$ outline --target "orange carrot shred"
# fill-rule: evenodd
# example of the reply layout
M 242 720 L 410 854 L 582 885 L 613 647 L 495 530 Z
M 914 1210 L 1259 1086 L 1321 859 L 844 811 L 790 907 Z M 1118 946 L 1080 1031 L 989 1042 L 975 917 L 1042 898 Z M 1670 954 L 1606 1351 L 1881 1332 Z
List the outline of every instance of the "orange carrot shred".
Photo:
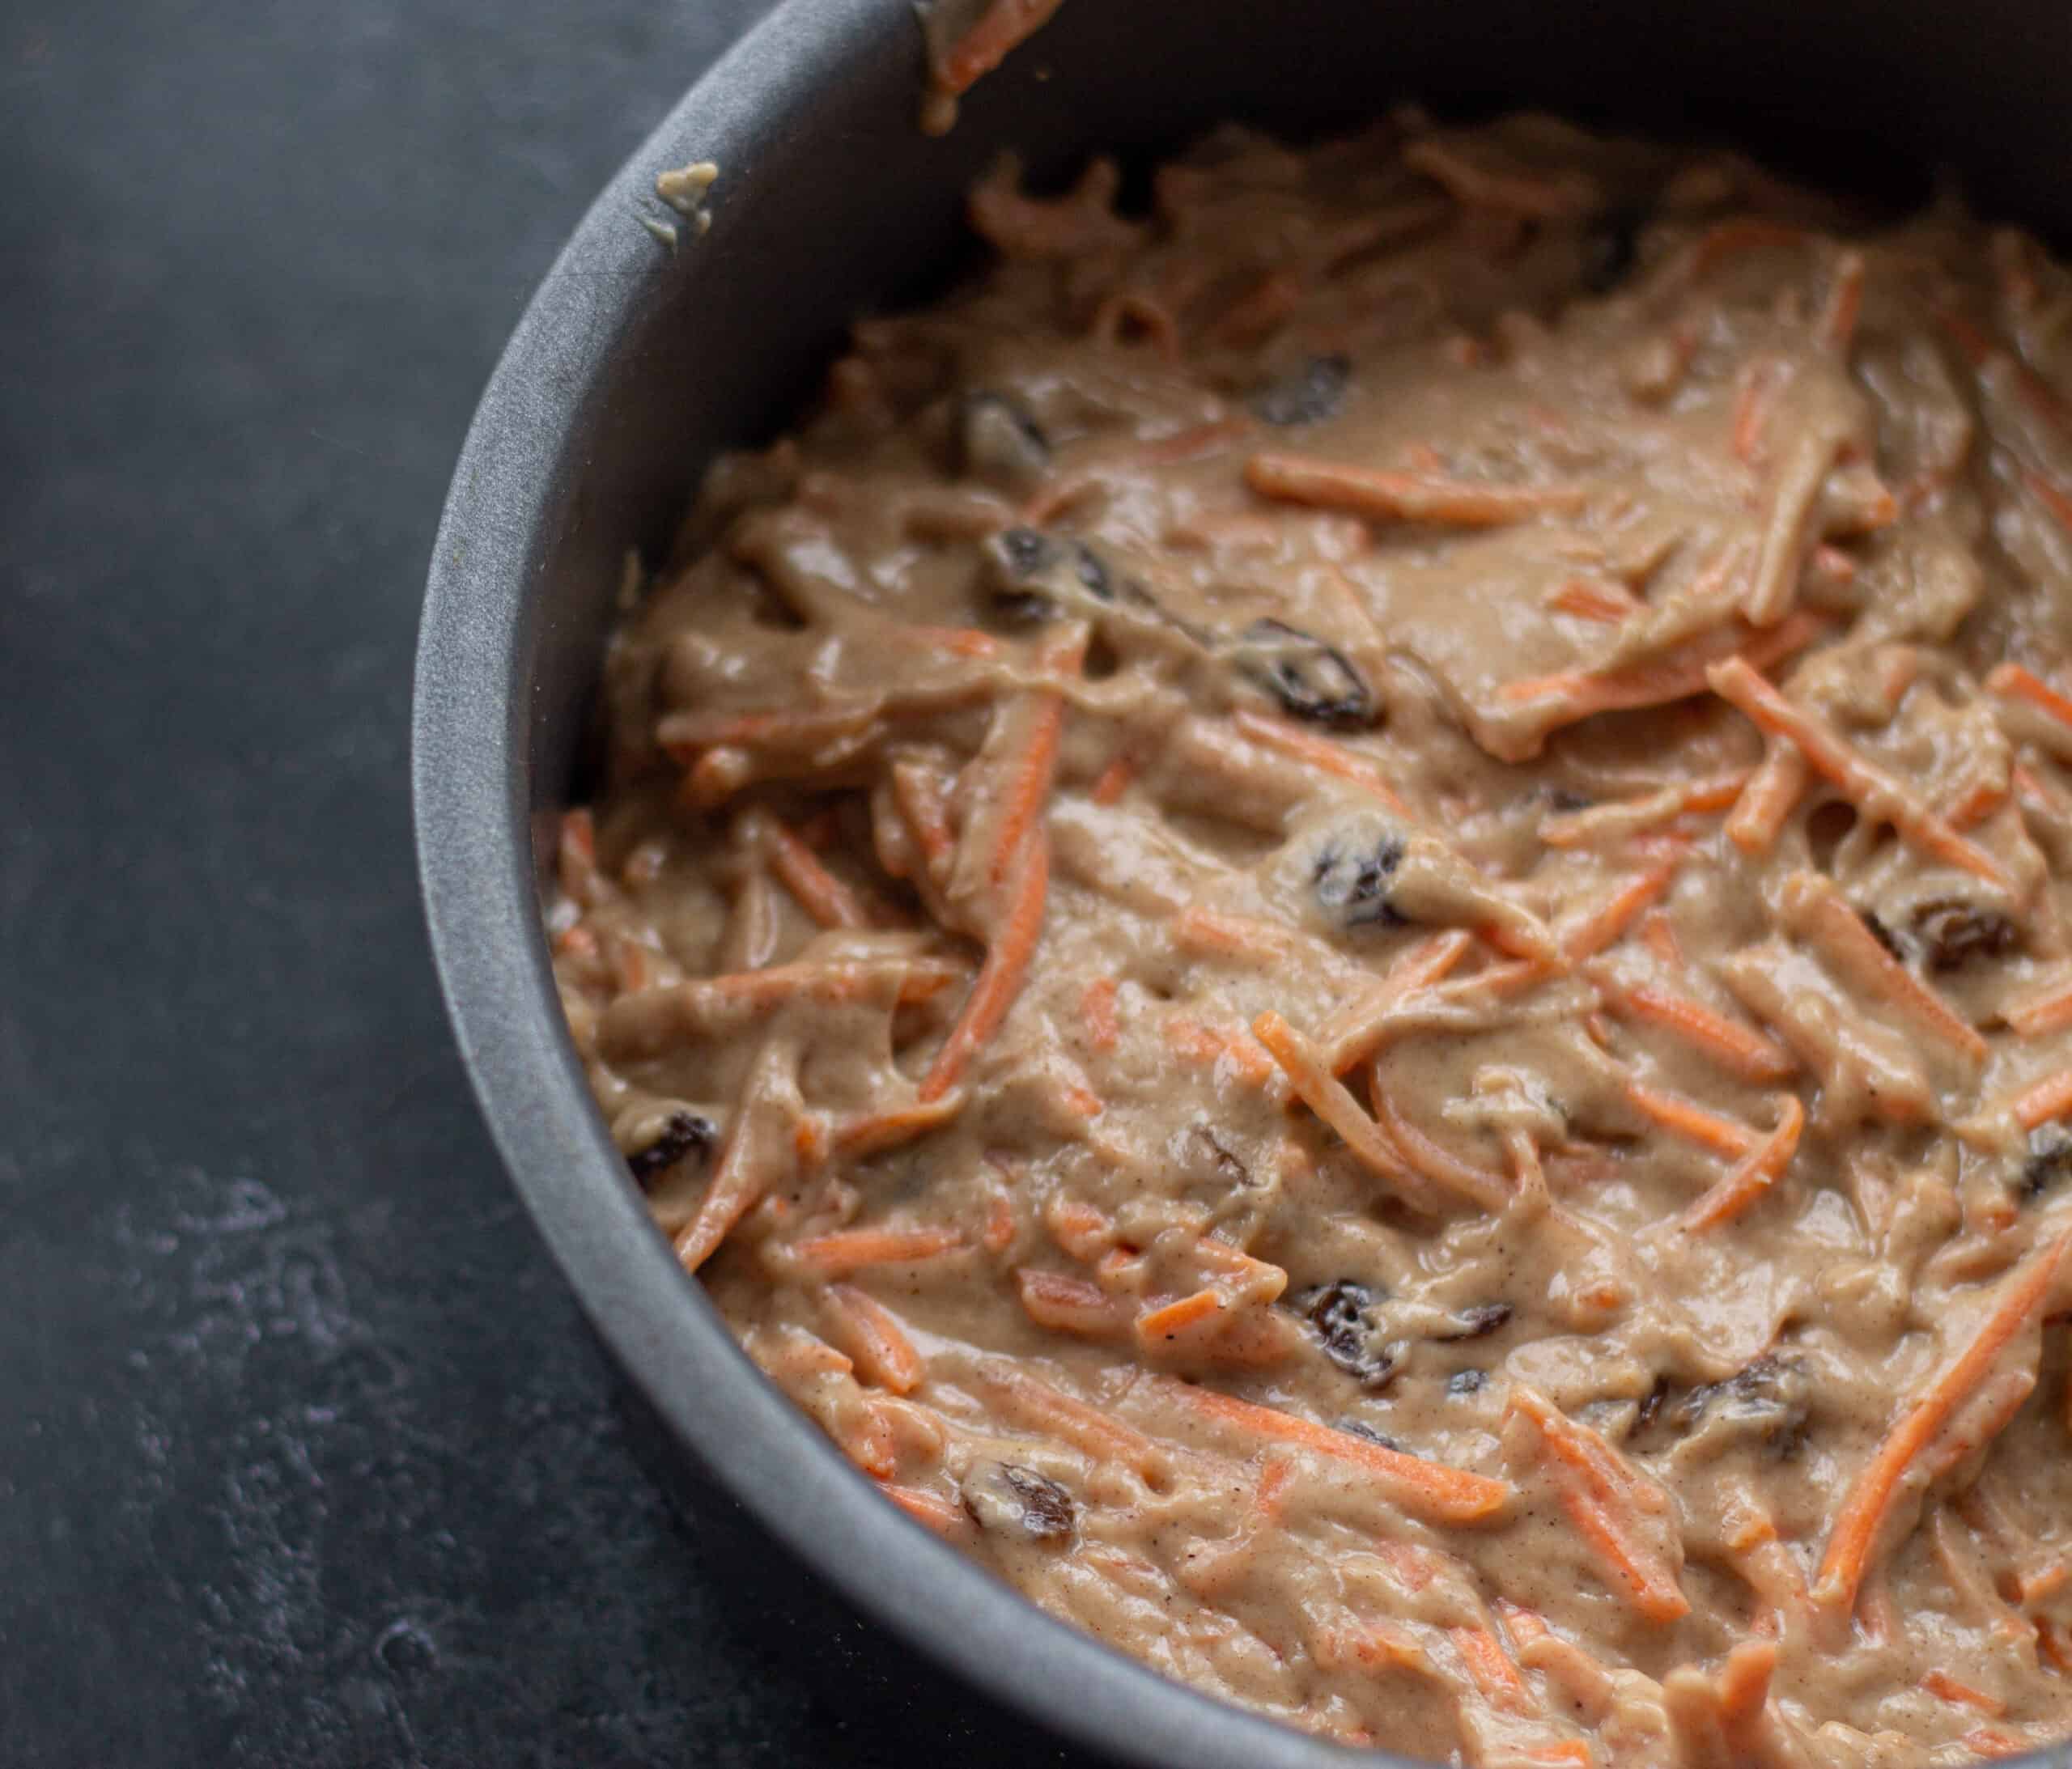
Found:
M 1449 1636 L 1458 1652 L 1471 1681 L 1492 1707 L 1514 1715 L 1530 1715 L 1537 1709 L 1530 1688 L 1492 1628 L 1484 1625 L 1458 1625 L 1449 1630 Z
M 1687 1232 L 1699 1232 L 1732 1220 L 1751 1206 L 1785 1173 L 1795 1153 L 1805 1121 L 1804 1109 L 1795 1095 L 1778 1097 L 1779 1122 L 1777 1129 L 1743 1156 L 1736 1167 L 1683 1212 L 1679 1225 Z
M 1272 1441 L 1289 1443 L 1349 1463 L 1374 1476 L 1388 1498 L 1412 1514 L 1437 1523 L 1470 1523 L 1488 1517 L 1505 1504 L 1513 1491 L 1505 1482 L 1427 1461 L 1326 1426 L 1207 1389 L 1183 1384 L 1167 1384 L 1164 1391 L 1216 1423 Z
M 1562 936 L 1562 949 L 1571 961 L 1578 961 L 1599 953 L 1617 941 L 1641 911 L 1660 899 L 1670 889 L 1688 846 L 1684 843 L 1630 880 L 1598 908 L 1572 925 Z
M 1621 622 L 1638 611 L 1641 605 L 1624 587 L 1608 581 L 1579 577 L 1565 580 L 1548 596 L 1545 605 L 1553 611 L 1582 619 L 1611 624 Z
M 1117 982 L 1114 978 L 1101 978 L 1089 983 L 1081 995 L 1081 1009 L 1090 1046 L 1098 1052 L 1114 1050 L 1119 1038 L 1119 1025 L 1116 1016 Z
M 2072 1070 L 2066 1070 L 2045 1077 L 2022 1092 L 2010 1102 L 2010 1109 L 2023 1129 L 2033 1131 L 2041 1125 L 2072 1112 Z
M 1770 1037 L 1692 998 L 1646 985 L 1624 985 L 1607 974 L 1597 981 L 1612 1012 L 1660 1028 L 1739 1078 L 1756 1082 L 1774 1082 L 1790 1077 L 1798 1067 L 1792 1054 Z
M 1242 708 L 1232 715 L 1231 723 L 1243 736 L 1263 746 L 1367 790 L 1399 816 L 1409 817 L 1408 807 L 1384 776 L 1379 761 L 1331 740 L 1301 730 L 1283 719 Z
M 797 1242 L 791 1250 L 798 1262 L 824 1278 L 840 1278 L 872 1266 L 915 1263 L 936 1258 L 963 1250 L 966 1244 L 961 1232 L 947 1228 L 862 1228 L 833 1231 Z
M 1559 702 L 1559 723 L 1571 723 L 1603 712 L 1630 710 L 1671 703 L 1705 691 L 1708 670 L 1722 654 L 1719 642 L 1710 635 L 1703 635 L 1654 660 L 1602 672 L 1571 671 L 1546 677 L 1515 679 L 1497 688 L 1497 698 L 1505 702 Z M 1764 668 L 1804 647 L 1826 629 L 1827 621 L 1808 610 L 1798 609 L 1770 628 L 1749 630 L 1729 654 Z M 1735 638 L 1732 628 L 1724 630 L 1730 641 Z
M 1047 692 L 1037 694 L 1037 711 L 1024 749 L 1008 772 L 1004 807 L 987 876 L 991 885 L 1000 886 L 1021 855 L 1028 835 L 1036 824 L 1051 791 L 1064 723 L 1063 697 Z M 1043 651 L 1044 663 L 1076 672 L 1081 664 L 1088 641 L 1087 630 L 1081 626 Z
M 907 1486 L 885 1480 L 878 1484 L 882 1495 L 936 1534 L 952 1540 L 970 1535 L 975 1527 L 970 1517 L 957 1502 L 930 1490 Z
M 2005 661 L 1995 668 L 1985 680 L 1987 689 L 2006 697 L 2023 699 L 2065 725 L 2072 728 L 2072 699 L 2021 665 Z
M 847 1284 L 833 1283 L 822 1292 L 832 1336 L 852 1358 L 860 1374 L 895 1394 L 906 1394 L 919 1386 L 925 1373 L 925 1364 L 897 1318 L 868 1294 Z
M 1226 1305 L 1223 1295 L 1213 1288 L 1205 1288 L 1187 1296 L 1149 1309 L 1137 1317 L 1135 1330 L 1140 1343 L 1149 1344 L 1173 1336 L 1223 1312 Z
M 1960 1682 L 1938 1669 L 1928 1671 L 1921 1679 L 1921 1686 L 1926 1691 L 1951 1703 L 1971 1707 L 1993 1718 L 2005 1714 L 2005 1703 L 1990 1694 Z
M 2002 1009 L 2002 1017 L 2021 1037 L 2030 1039 L 2044 1037 L 2072 1025 L 2072 976 L 2061 975 L 2040 988 L 2017 999 Z
M 1885 819 L 1928 855 L 1970 872 L 2012 896 L 2014 883 L 1999 863 L 1932 812 L 1916 805 L 1910 793 L 1889 774 L 1858 754 L 1824 719 L 1795 705 L 1761 677 L 1746 659 L 1737 657 L 1711 667 L 1706 676 L 1716 692 L 1743 712 L 1764 734 L 1790 740 L 1801 750 L 1810 766 L 1832 782 L 1866 814 Z
M 1229 1072 L 1250 1086 L 1262 1086 L 1272 1078 L 1274 1063 L 1239 1032 L 1218 1030 L 1182 1015 L 1169 1016 L 1162 1027 L 1166 1042 L 1177 1054 L 1204 1066 L 1218 1067 L 1228 1063 Z
M 1056 11 L 1062 0 L 993 0 L 977 20 L 937 61 L 933 71 L 936 89 L 951 96 L 962 95 L 986 74 L 999 66 L 1010 52 L 1041 28 Z
M 1744 1158 L 1756 1147 L 1757 1139 L 1743 1125 L 1711 1113 L 1678 1096 L 1646 1087 L 1637 1081 L 1628 1081 L 1624 1091 L 1628 1102 L 1654 1122 L 1695 1143 L 1732 1158 Z
M 1004 1194 L 996 1194 L 989 1202 L 986 1224 L 982 1238 L 982 1245 L 987 1252 L 997 1254 L 1006 1250 L 1013 1244 L 1017 1231 L 1017 1224 L 1012 1202 Z
M 1321 507 L 1345 510 L 1366 517 L 1475 527 L 1503 525 L 1552 512 L 1573 511 L 1582 507 L 1590 494 L 1586 487 L 1574 485 L 1522 486 L 1467 481 L 1432 473 L 1393 473 L 1298 454 L 1265 452 L 1251 456 L 1244 469 L 1247 484 L 1262 496 Z
M 918 1090 L 923 1103 L 941 1097 L 955 1084 L 974 1055 L 1000 1024 L 1020 992 L 1040 938 L 1048 886 L 1049 849 L 1047 837 L 1040 830 L 1031 832 L 1008 900 L 1008 909 L 962 1012 Z
M 1853 1607 L 1879 1535 L 1898 1500 L 1908 1471 L 1938 1436 L 1951 1416 L 1984 1381 L 2000 1355 L 2041 1311 L 2051 1295 L 2072 1237 L 2066 1230 L 2004 1279 L 1969 1343 L 1900 1418 L 1850 1487 L 1828 1541 L 1813 1589 L 1816 1601 L 1844 1612 Z
M 1135 761 L 1126 753 L 1118 755 L 1108 763 L 1091 788 L 1090 795 L 1093 802 L 1104 807 L 1114 805 L 1120 800 L 1135 777 L 1136 770 Z
M 1378 1063 L 1369 1086 L 1378 1122 L 1382 1131 L 1412 1169 L 1428 1180 L 1478 1203 L 1492 1213 L 1500 1213 L 1511 1201 L 1512 1190 L 1501 1176 L 1456 1158 L 1421 1131 L 1399 1111 L 1393 1097 L 1382 1086 Z
M 1047 1329 L 1093 1338 L 1106 1338 L 1120 1331 L 1128 1317 L 1119 1303 L 1093 1283 L 1060 1275 L 1024 1267 L 1016 1276 L 1021 1306 L 1034 1322 Z

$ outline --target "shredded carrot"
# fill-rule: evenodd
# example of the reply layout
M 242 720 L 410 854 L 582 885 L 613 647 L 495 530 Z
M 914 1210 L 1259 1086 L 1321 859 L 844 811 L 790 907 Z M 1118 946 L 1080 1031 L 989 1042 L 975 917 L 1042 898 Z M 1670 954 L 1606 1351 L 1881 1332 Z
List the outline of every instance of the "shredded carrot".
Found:
M 1081 1011 L 1090 1046 L 1098 1052 L 1113 1051 L 1119 1038 L 1119 1028 L 1116 1016 L 1117 982 L 1114 978 L 1101 978 L 1089 983 L 1081 995 Z
M 2006 1348 L 2040 1313 L 2053 1291 L 2072 1234 L 2066 1230 L 2005 1279 L 1969 1343 L 1900 1418 L 1851 1487 L 1828 1541 L 1814 1588 L 1815 1600 L 1844 1612 L 1853 1607 L 1879 1536 L 1898 1500 L 1908 1474 L 1959 1407 L 1979 1389 Z
M 1659 1027 L 1740 1079 L 1760 1083 L 1782 1080 L 1795 1072 L 1798 1065 L 1790 1052 L 1767 1035 L 1692 998 L 1646 985 L 1625 985 L 1606 973 L 1595 979 L 1612 1012 Z
M 1203 1065 L 1220 1067 L 1227 1063 L 1230 1073 L 1250 1086 L 1262 1086 L 1272 1078 L 1275 1066 L 1242 1033 L 1221 1031 L 1182 1015 L 1168 1016 L 1162 1028 L 1166 1044 L 1178 1054 Z
M 1601 952 L 1617 941 L 1641 911 L 1659 900 L 1669 890 L 1688 850 L 1688 844 L 1683 844 L 1630 880 L 1598 908 L 1571 925 L 1561 937 L 1562 949 L 1569 960 L 1577 962 Z
M 1147 1478 L 1157 1477 L 1169 1466 L 1170 1454 L 1145 1436 L 1109 1415 L 999 1360 L 984 1360 L 971 1371 L 972 1378 L 1011 1419 L 1034 1428 L 1047 1431 L 1098 1461 L 1122 1465 Z
M 1785 879 L 1778 897 L 1787 925 L 1814 944 L 1848 982 L 1877 997 L 1972 1063 L 1982 1063 L 1989 1054 L 1986 1041 L 1978 1032 L 1926 983 L 1892 955 L 1835 885 L 1817 874 L 1801 871 Z
M 925 1364 L 896 1317 L 867 1293 L 847 1284 L 832 1283 L 823 1292 L 823 1304 L 829 1316 L 831 1336 L 850 1354 L 860 1374 L 895 1394 L 906 1394 L 919 1386 L 925 1374 Z
M 2006 1712 L 2005 1703 L 1988 1693 L 1960 1682 L 1940 1669 L 1931 1669 L 1921 1677 L 1921 1686 L 1926 1691 L 1951 1703 L 1972 1707 L 1992 1717 L 1998 1717 Z
M 1463 1524 L 1483 1520 L 1501 1508 L 1512 1495 L 1508 1483 L 1419 1458 L 1339 1430 L 1207 1389 L 1185 1384 L 1166 1384 L 1162 1390 L 1214 1422 L 1275 1442 L 1284 1442 L 1350 1463 L 1374 1477 L 1390 1500 L 1412 1514 L 1434 1523 Z
M 1242 735 L 1261 745 L 1367 790 L 1398 814 L 1407 817 L 1411 814 L 1408 806 L 1384 776 L 1379 761 L 1331 740 L 1302 730 L 1284 720 L 1242 707 L 1231 715 L 1231 723 Z
M 2045 1077 L 2024 1090 L 2010 1102 L 2009 1109 L 2024 1130 L 2032 1130 L 2072 1112 L 2072 1070 L 2066 1070 Z
M 2023 995 L 2002 1009 L 2002 1017 L 2021 1037 L 2030 1039 L 2044 1037 L 2072 1025 L 2072 975 L 2061 972 L 2040 988 Z
M 1253 1034 L 1272 1054 L 1287 1076 L 1293 1092 L 1339 1137 L 1363 1165 L 1399 1189 L 1417 1184 L 1413 1172 L 1386 1133 L 1361 1109 L 1352 1095 L 1330 1070 L 1318 1050 L 1276 1012 L 1267 1012 L 1254 1020 Z M 1469 1194 L 1485 1208 L 1501 1210 L 1505 1200 L 1501 1187 L 1494 1196 Z
M 913 1518 L 936 1534 L 947 1539 L 962 1539 L 973 1533 L 974 1526 L 970 1515 L 956 1502 L 932 1491 L 900 1484 L 887 1480 L 878 1483 L 881 1494 Z
M 830 1148 L 830 1138 L 824 1118 L 816 1112 L 801 1115 L 793 1127 L 793 1148 L 802 1168 L 810 1170 L 824 1160 Z
M 1094 803 L 1105 807 L 1114 805 L 1120 800 L 1136 776 L 1136 765 L 1127 752 L 1116 756 L 1108 763 L 1091 788 L 1090 795 Z
M 1744 1158 L 1757 1147 L 1757 1138 L 1743 1125 L 1711 1113 L 1680 1097 L 1646 1087 L 1637 1080 L 1628 1080 L 1623 1091 L 1628 1103 L 1654 1122 L 1695 1143 L 1732 1158 Z
M 1546 677 L 1514 680 L 1498 687 L 1497 698 L 1507 702 L 1545 701 L 1559 702 L 1560 723 L 1572 723 L 1598 714 L 1671 703 L 1705 691 L 1708 672 L 1721 654 L 1720 643 L 1711 635 L 1703 635 L 1654 660 L 1602 672 L 1574 671 Z M 1801 609 L 1770 628 L 1755 630 L 1741 626 L 1742 638 L 1731 626 L 1721 630 L 1734 646 L 1731 654 L 1762 668 L 1801 649 L 1824 631 L 1828 623 L 1820 617 Z
M 1679 1219 L 1679 1226 L 1687 1232 L 1701 1232 L 1734 1219 L 1755 1203 L 1785 1172 L 1797 1149 L 1805 1120 L 1804 1109 L 1796 1096 L 1786 1094 L 1778 1097 L 1779 1122 L 1776 1130 L 1748 1152 L 1731 1171 L 1688 1208 Z
M 1845 354 L 1853 340 L 1862 310 L 1866 281 L 1866 262 L 1861 252 L 1853 250 L 1845 252 L 1837 263 L 1827 304 L 1815 331 L 1823 346 L 1836 354 Z
M 1715 691 L 1737 707 L 1768 735 L 1794 742 L 1811 766 L 1849 798 L 1866 815 L 1888 821 L 1926 855 L 1973 873 L 2011 896 L 2014 883 L 1996 859 L 1949 826 L 1942 818 L 1916 804 L 1910 791 L 1883 770 L 1858 753 L 1824 719 L 1795 705 L 1761 677 L 1745 658 L 1736 657 L 1711 667 L 1705 673 Z
M 1448 1634 L 1472 1683 L 1492 1707 L 1513 1715 L 1527 1716 L 1538 1711 L 1530 1688 L 1492 1627 L 1480 1624 L 1454 1626 Z
M 771 859 L 771 868 L 805 912 L 825 928 L 869 928 L 871 914 L 861 898 L 826 868 L 820 856 L 774 817 L 758 815 L 755 821 Z
M 1951 827 L 1964 834 L 1987 820 L 2008 801 L 2009 785 L 1996 779 L 1983 778 L 1975 782 L 1951 804 L 1947 817 Z
M 962 1251 L 967 1244 L 959 1232 L 946 1228 L 863 1228 L 834 1231 L 801 1241 L 791 1249 L 793 1258 L 811 1271 L 826 1279 L 840 1278 L 872 1266 L 917 1263 Z
M 1579 811 L 1556 813 L 1542 820 L 1537 834 L 1546 845 L 1562 849 L 1580 846 L 1609 835 L 1632 835 L 1686 814 L 1717 812 L 1734 804 L 1749 778 L 1745 770 L 1709 779 L 1665 787 L 1634 800 L 1596 805 Z
M 1730 447 L 1734 457 L 1743 463 L 1754 463 L 1760 449 L 1762 435 L 1772 409 L 1785 380 L 1785 363 L 1774 356 L 1763 356 L 1751 363 L 1741 380 L 1733 410 L 1730 428 Z
M 1616 1589 L 1645 1618 L 1661 1625 L 1673 1623 L 1691 1610 L 1672 1563 L 1641 1540 L 1640 1512 L 1666 1510 L 1668 1496 L 1632 1469 L 1623 1457 L 1594 1431 L 1569 1419 L 1523 1384 L 1513 1388 L 1509 1409 L 1531 1423 L 1549 1464 L 1559 1471 L 1561 1504 L 1571 1522 L 1614 1574 Z
M 1153 1345 L 1221 1313 L 1227 1305 L 1221 1292 L 1212 1287 L 1144 1311 L 1136 1317 L 1136 1331 L 1140 1344 Z
M 1802 227 L 1760 217 L 1739 217 L 1716 224 L 1691 248 L 1681 267 L 1682 279 L 1692 282 L 1713 272 L 1729 259 L 1753 251 L 1803 245 L 1810 236 Z
M 953 854 L 956 840 L 950 829 L 946 794 L 936 775 L 917 762 L 902 761 L 894 763 L 890 773 L 893 798 L 910 827 L 924 859 L 932 870 L 945 865 Z
M 1060 1247 L 1076 1258 L 1091 1261 L 1107 1251 L 1115 1241 L 1116 1229 L 1113 1220 L 1093 1206 L 1061 1192 L 1054 1193 L 1045 1207 L 1045 1224 Z
M 1045 1329 L 1097 1338 L 1113 1336 L 1123 1330 L 1129 1318 L 1124 1308 L 1096 1285 L 1080 1279 L 1026 1268 L 1017 1273 L 1017 1283 L 1022 1308 L 1034 1322 Z
M 1180 464 L 1210 454 L 1251 433 L 1252 422 L 1242 416 L 1232 416 L 1187 428 L 1155 442 L 1142 444 L 1135 452 L 1134 458 L 1145 465 Z
M 1411 1169 L 1436 1184 L 1477 1203 L 1492 1214 L 1501 1213 L 1512 1201 L 1512 1190 L 1501 1176 L 1458 1160 L 1420 1131 L 1397 1109 L 1393 1097 L 1382 1085 L 1378 1062 L 1369 1085 L 1378 1124 Z
M 1988 689 L 2004 696 L 2027 701 L 2067 727 L 2072 728 L 2072 698 L 2051 685 L 2025 668 L 2010 661 L 1998 665 L 1985 679 Z
M 1005 1194 L 996 1193 L 988 1203 L 987 1220 L 980 1243 L 986 1251 L 996 1254 L 1004 1251 L 1013 1244 L 1017 1231 L 1017 1223 L 1012 1202 Z
M 1581 1738 L 1560 1740 L 1521 1747 L 1514 1754 L 1523 1761 L 1549 1766 L 1549 1769 L 1591 1769 L 1595 1759 L 1590 1744 Z
M 951 96 L 962 95 L 986 74 L 998 67 L 1010 52 L 1042 27 L 1055 11 L 1062 0 L 992 0 L 974 24 L 937 58 L 933 70 L 935 85 L 940 92 Z
M 1004 770 L 1004 803 L 987 875 L 989 884 L 997 889 L 1021 858 L 1030 832 L 1036 826 L 1051 792 L 1064 721 L 1064 698 L 1055 692 L 1037 691 L 1032 697 L 1035 707 L 1024 748 Z M 1078 626 L 1038 653 L 1043 664 L 1076 673 L 1081 666 L 1089 638 L 1085 627 Z
M 1078 1083 L 1067 1082 L 1060 1088 L 1060 1097 L 1066 1105 L 1079 1116 L 1089 1119 L 1099 1116 L 1105 1109 L 1105 1103 L 1098 1093 Z
M 2003 1728 L 1983 1725 L 1968 1733 L 1959 1741 L 1966 1748 L 1981 1757 L 1997 1758 L 2021 1754 L 2034 1748 L 2030 1740 Z
M 1345 510 L 1365 517 L 1474 527 L 1504 525 L 1547 514 L 1573 511 L 1588 501 L 1589 488 L 1574 485 L 1531 486 L 1462 481 L 1433 473 L 1393 473 L 1293 453 L 1263 452 L 1250 457 L 1244 470 L 1247 484 L 1262 496 L 1320 507 Z
M 956 1116 L 963 1102 L 957 1095 L 948 1094 L 933 1102 L 860 1112 L 843 1122 L 834 1134 L 834 1148 L 843 1154 L 858 1159 L 908 1143 L 944 1125 Z
M 1641 609 L 1641 604 L 1620 584 L 1604 580 L 1581 577 L 1567 579 L 1546 597 L 1545 605 L 1554 611 L 1583 619 L 1611 624 L 1620 623 Z
M 1306 291 L 1302 278 L 1292 270 L 1283 268 L 1272 270 L 1230 304 L 1207 329 L 1204 339 L 1212 345 L 1241 347 L 1267 337 L 1299 308 Z
M 780 1045 L 768 1040 L 758 1055 L 726 1135 L 705 1194 L 690 1221 L 677 1233 L 673 1244 L 675 1255 L 686 1271 L 695 1273 L 765 1194 L 772 1177 L 765 1147 L 771 1103 L 780 1099 L 784 1085 L 793 1081 Z
M 1194 906 L 1177 914 L 1171 925 L 1176 942 L 1185 948 L 1242 958 L 1264 965 L 1288 957 L 1296 943 L 1293 931 L 1255 918 L 1229 914 Z
M 1021 989 L 1041 935 L 1047 891 L 1050 862 L 1048 838 L 1042 830 L 1033 830 L 1025 842 L 1019 872 L 1009 891 L 1007 911 L 962 1010 L 919 1087 L 919 1097 L 923 1103 L 941 1097 L 956 1084 L 975 1054 L 1000 1026 Z

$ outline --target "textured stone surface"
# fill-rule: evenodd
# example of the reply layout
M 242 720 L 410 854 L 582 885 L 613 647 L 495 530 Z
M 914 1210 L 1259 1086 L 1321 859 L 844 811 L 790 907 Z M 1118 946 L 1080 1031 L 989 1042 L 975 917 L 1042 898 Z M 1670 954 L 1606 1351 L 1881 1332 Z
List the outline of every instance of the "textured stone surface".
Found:
M 409 0 L 331 7 L 28 0 L 0 13 L 0 1753 L 11 1764 L 868 1764 L 893 1758 L 803 1702 L 786 1665 L 724 1625 L 717 1580 L 630 1456 L 604 1371 L 495 1165 L 464 1088 L 430 978 L 411 872 L 405 777 L 409 671 L 424 566 L 446 478 L 478 391 L 531 288 L 597 187 L 763 0 Z

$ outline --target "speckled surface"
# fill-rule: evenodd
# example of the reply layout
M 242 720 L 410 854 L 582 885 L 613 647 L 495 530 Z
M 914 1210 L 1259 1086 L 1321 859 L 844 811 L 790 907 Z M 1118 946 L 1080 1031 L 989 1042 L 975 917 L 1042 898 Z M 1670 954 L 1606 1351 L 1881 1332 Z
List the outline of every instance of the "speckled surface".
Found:
M 786 1663 L 728 1625 L 719 1577 L 634 1461 L 605 1372 L 503 1181 L 465 1092 L 431 980 L 411 871 L 404 780 L 410 663 L 424 566 L 447 477 L 474 398 L 524 300 L 595 189 L 763 1 L 361 0 L 336 8 L 29 0 L 0 11 L 0 1758 L 11 1764 L 869 1764 L 914 1758 L 813 1706 Z

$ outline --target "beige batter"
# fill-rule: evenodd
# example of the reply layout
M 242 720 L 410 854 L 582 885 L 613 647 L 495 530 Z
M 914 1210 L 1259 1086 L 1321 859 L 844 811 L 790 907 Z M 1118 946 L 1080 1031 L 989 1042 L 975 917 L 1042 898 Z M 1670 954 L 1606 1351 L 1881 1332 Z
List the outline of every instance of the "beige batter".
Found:
M 1157 174 L 1148 214 L 1119 212 L 1113 168 L 1038 198 L 1005 167 L 970 199 L 991 268 L 938 307 L 863 324 L 798 435 L 715 466 L 669 565 L 612 647 L 607 783 L 566 825 L 551 930 L 571 1032 L 655 1215 L 766 1370 L 898 1504 L 1051 1610 L 1195 1686 L 1333 1737 L 1483 1766 L 1962 1763 L 2072 1733 L 2072 1477 L 2062 1310 L 2072 1298 L 2072 279 L 2028 240 L 1945 206 L 1895 225 L 1785 187 L 1743 163 L 1600 141 L 1535 117 L 1458 133 L 1412 117 L 1307 153 L 1228 130 Z

